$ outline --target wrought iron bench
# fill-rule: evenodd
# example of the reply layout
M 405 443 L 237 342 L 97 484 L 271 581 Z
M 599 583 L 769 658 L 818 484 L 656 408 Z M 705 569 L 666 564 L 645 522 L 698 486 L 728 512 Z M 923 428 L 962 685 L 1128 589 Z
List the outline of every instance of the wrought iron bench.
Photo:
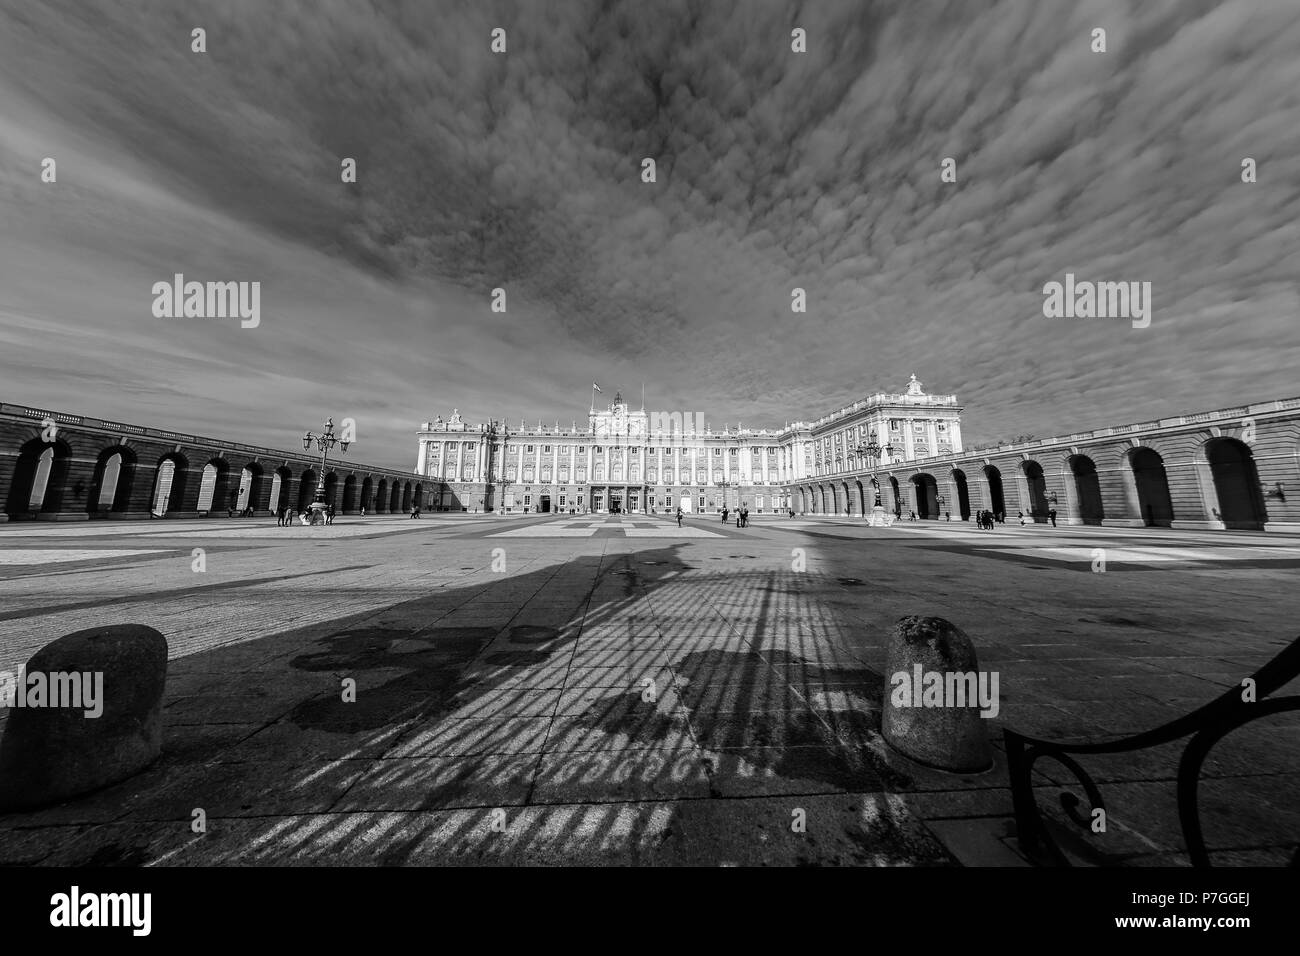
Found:
M 1257 719 L 1300 709 L 1300 696 L 1265 699 L 1300 674 L 1300 637 L 1282 651 L 1250 677 L 1254 682 L 1254 701 L 1244 699 L 1245 681 L 1199 709 L 1155 729 L 1104 744 L 1064 744 L 1032 738 L 1007 729 L 1004 734 L 1017 835 L 1021 847 L 1032 860 L 1045 865 L 1070 866 L 1070 861 L 1051 833 L 1037 803 L 1032 786 L 1032 770 L 1037 759 L 1050 758 L 1069 770 L 1082 786 L 1091 804 L 1088 813 L 1079 814 L 1079 797 L 1066 790 L 1059 795 L 1061 807 L 1072 822 L 1087 831 L 1092 826 L 1092 812 L 1106 807 L 1096 783 L 1071 755 L 1113 754 L 1140 750 L 1190 737 L 1177 766 L 1176 791 L 1180 825 L 1192 866 L 1209 867 L 1210 861 L 1198 812 L 1198 786 L 1202 764 L 1213 747 L 1229 733 Z M 1300 867 L 1300 847 L 1290 863 Z

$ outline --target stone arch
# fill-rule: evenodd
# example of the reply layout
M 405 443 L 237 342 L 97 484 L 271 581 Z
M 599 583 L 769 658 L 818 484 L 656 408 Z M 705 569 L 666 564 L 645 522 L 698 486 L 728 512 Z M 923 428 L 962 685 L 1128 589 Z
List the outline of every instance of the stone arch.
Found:
M 412 486 L 409 481 L 404 483 L 402 491 L 401 504 L 401 509 L 403 513 L 408 512 L 412 509 Z
M 181 510 L 185 497 L 189 466 L 188 459 L 180 452 L 172 452 L 162 456 L 156 464 L 153 490 L 150 501 L 151 513 L 163 517 L 168 513 Z
M 964 470 L 954 469 L 952 473 L 958 501 L 959 512 L 962 522 L 970 519 L 972 511 L 971 511 L 968 481 Z
M 301 513 L 306 511 L 315 498 L 319 478 L 317 473 L 313 468 L 309 468 L 300 475 L 296 503 L 296 512 Z
M 373 479 L 370 475 L 366 475 L 361 484 L 361 490 L 359 507 L 371 511 L 375 510 L 372 498 L 373 494 Z
M 336 471 L 332 470 L 325 474 L 324 489 L 324 499 L 327 505 L 332 505 L 338 507 L 337 497 L 338 487 L 338 475 Z
M 426 508 L 426 503 L 423 499 L 423 484 L 418 482 L 414 485 L 413 494 L 413 501 L 422 511 Z
M 861 479 L 855 479 L 856 492 L 856 496 L 858 504 L 858 515 L 864 515 L 867 513 L 868 507 L 866 500 L 864 488 Z
M 387 511 L 388 501 L 388 483 L 386 478 L 382 478 L 377 482 L 374 510 L 377 513 L 382 513 Z
M 1006 509 L 1004 491 L 1001 472 L 999 468 L 990 464 L 983 467 L 983 471 L 989 487 L 990 501 L 989 510 L 998 515 L 1005 515 Z
M 913 490 L 916 506 L 915 510 L 918 518 L 922 520 L 936 519 L 940 516 L 941 510 L 938 503 L 938 493 L 937 482 L 933 475 L 928 473 L 919 473 L 911 476 L 910 480 Z
M 1105 516 L 1099 478 L 1095 461 L 1087 455 L 1074 454 L 1066 460 L 1073 479 L 1079 519 L 1084 525 L 1101 525 Z
M 234 506 L 228 486 L 230 467 L 225 458 L 213 457 L 207 461 L 203 467 L 196 509 L 201 512 L 223 511 Z
M 247 463 L 240 469 L 235 505 L 237 512 L 241 513 L 247 509 L 252 508 L 255 512 L 260 509 L 262 501 L 262 493 L 265 488 L 266 480 L 263 467 L 256 461 Z
M 1128 459 L 1136 486 L 1140 514 L 1146 526 L 1169 527 L 1174 519 L 1172 500 L 1163 459 L 1158 452 L 1148 446 L 1140 446 L 1129 450 Z
M 853 511 L 853 502 L 847 480 L 842 480 L 840 484 L 842 494 L 843 514 L 852 516 Z
M 893 510 L 896 517 L 900 517 L 902 510 L 902 498 L 899 481 L 896 476 L 892 475 L 888 476 L 893 498 Z
M 394 480 L 391 485 L 391 490 L 388 505 L 388 511 L 394 513 L 399 513 L 401 509 L 401 501 L 402 487 L 399 481 Z
M 345 477 L 344 483 L 341 508 L 344 514 L 352 513 L 356 511 L 358 507 L 358 482 L 356 474 L 350 474 Z
M 92 514 L 123 513 L 129 509 L 138 460 L 135 450 L 124 444 L 107 446 L 99 452 L 93 474 L 91 492 L 87 500 L 87 510 Z
M 1051 507 L 1049 503 L 1045 473 L 1040 463 L 1032 459 L 1023 461 L 1020 466 L 1023 475 L 1025 479 L 1028 493 L 1029 516 L 1035 520 L 1042 520 L 1046 518 Z
M 1217 503 L 1217 515 L 1227 529 L 1262 530 L 1268 518 L 1257 469 L 1251 448 L 1236 438 L 1220 437 L 1208 440 L 1204 446 L 1204 453 L 1210 467 Z
M 272 511 L 278 512 L 291 506 L 291 499 L 292 471 L 286 466 L 279 466 L 273 474 L 269 498 L 269 505 Z
M 35 437 L 24 444 L 20 449 L 6 500 L 6 513 L 15 518 L 28 516 L 37 513 L 57 513 L 61 508 L 63 491 L 71 464 L 72 450 L 69 444 L 59 437 L 53 442 L 46 442 L 40 437 Z

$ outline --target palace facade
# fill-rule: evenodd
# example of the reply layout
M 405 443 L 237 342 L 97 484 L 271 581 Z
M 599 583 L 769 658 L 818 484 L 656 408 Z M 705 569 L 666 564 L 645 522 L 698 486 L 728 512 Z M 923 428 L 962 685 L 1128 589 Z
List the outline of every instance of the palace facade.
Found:
M 809 509 L 795 488 L 811 479 L 852 474 L 932 456 L 961 453 L 961 410 L 954 395 L 928 395 L 914 374 L 903 393 L 871 395 L 810 422 L 793 422 L 780 429 L 754 429 L 726 426 L 717 431 L 699 416 L 633 411 L 619 394 L 605 409 L 591 408 L 585 424 L 510 427 L 502 420 L 467 423 L 458 412 L 421 424 L 416 472 L 433 480 L 425 486 L 424 507 L 434 510 L 585 513 L 661 513 L 679 508 L 688 513 L 715 513 L 744 505 L 757 514 Z M 866 452 L 874 442 L 874 458 Z

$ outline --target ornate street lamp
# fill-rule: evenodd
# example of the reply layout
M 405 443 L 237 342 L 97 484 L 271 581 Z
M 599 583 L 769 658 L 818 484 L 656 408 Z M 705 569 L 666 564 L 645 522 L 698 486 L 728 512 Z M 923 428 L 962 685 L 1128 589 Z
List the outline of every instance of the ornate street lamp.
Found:
M 888 456 L 892 455 L 894 450 L 892 445 L 887 443 L 882 449 L 877 440 L 877 432 L 873 429 L 870 433 L 868 442 L 859 446 L 854 450 L 856 454 L 869 460 L 872 474 L 871 482 L 875 495 L 873 511 L 877 509 L 883 510 L 879 484 L 876 472 L 881 452 Z
M 309 451 L 314 442 L 321 451 L 322 457 L 317 489 L 315 498 L 310 507 L 314 512 L 320 513 L 327 509 L 325 498 L 325 472 L 328 454 L 329 450 L 337 444 L 341 445 L 342 452 L 346 453 L 350 441 L 341 440 L 333 434 L 332 418 L 328 418 L 324 424 L 324 433 L 320 435 L 314 435 L 309 431 L 305 433 L 302 440 L 304 449 Z

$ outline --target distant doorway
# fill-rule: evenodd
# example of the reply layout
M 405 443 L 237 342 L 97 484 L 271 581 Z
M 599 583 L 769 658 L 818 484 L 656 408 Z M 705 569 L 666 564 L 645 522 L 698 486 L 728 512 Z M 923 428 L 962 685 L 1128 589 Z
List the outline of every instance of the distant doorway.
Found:
M 551 495 L 541 495 L 539 500 L 540 502 L 540 513 L 550 513 L 551 509 Z
M 1267 520 L 1267 513 L 1252 452 L 1249 446 L 1235 439 L 1221 438 L 1209 442 L 1205 450 L 1210 466 L 1218 504 L 1219 516 L 1227 529 L 1250 530 L 1262 530 Z
M 622 494 L 610 494 L 610 513 L 615 514 L 621 513 L 623 502 Z
M 1174 519 L 1172 503 L 1165 467 L 1161 456 L 1151 448 L 1139 447 L 1132 452 L 1129 459 L 1135 482 L 1141 515 L 1146 526 L 1169 527 Z

